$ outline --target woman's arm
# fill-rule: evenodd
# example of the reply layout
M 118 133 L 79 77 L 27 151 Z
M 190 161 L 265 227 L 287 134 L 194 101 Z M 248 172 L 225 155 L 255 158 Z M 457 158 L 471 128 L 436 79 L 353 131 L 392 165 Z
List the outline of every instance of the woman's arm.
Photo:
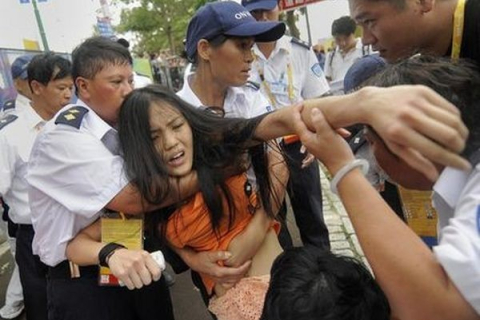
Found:
M 339 194 L 351 220 L 366 256 L 375 274 L 376 279 L 386 294 L 392 308 L 393 316 L 403 319 L 417 320 L 432 319 L 452 320 L 457 319 L 479 319 L 478 315 L 462 296 L 429 249 L 412 230 L 399 219 L 363 176 L 358 169 L 354 169 L 345 175 L 338 185 Z M 305 126 L 299 127 L 300 137 L 311 153 L 318 157 L 334 175 L 342 167 L 354 159 L 353 155 L 343 139 L 338 136 L 329 126 L 324 117 L 318 112 L 314 112 L 312 118 L 316 123 L 315 127 L 317 134 L 309 132 Z M 322 150 L 318 145 L 329 145 L 328 150 Z
M 432 180 L 436 178 L 438 174 L 432 162 L 465 169 L 469 167 L 468 162 L 456 154 L 463 150 L 468 133 L 466 128 L 461 121 L 460 116 L 456 108 L 433 91 L 423 86 L 398 86 L 390 88 L 379 88 L 367 87 L 349 95 L 328 97 L 304 101 L 305 107 L 302 111 L 302 117 L 308 127 L 312 129 L 314 124 L 311 118 L 311 109 L 320 108 L 329 122 L 335 129 L 357 123 L 369 124 L 376 130 L 391 150 L 413 167 L 424 174 Z M 292 116 L 296 107 L 288 107 L 267 115 L 260 123 L 255 132 L 255 136 L 262 140 L 268 140 L 295 132 Z
M 131 250 L 122 248 L 114 251 L 107 261 L 107 263 L 112 273 L 131 290 L 136 288 L 138 289 L 160 279 L 161 273 L 160 268 L 147 251 L 141 250 Z M 68 259 L 72 262 L 81 266 L 96 265 L 100 264 L 98 258 L 100 250 L 106 245 L 100 242 L 101 236 L 101 230 L 100 219 L 91 225 L 79 232 L 75 238 L 71 240 L 67 246 L 66 253 Z

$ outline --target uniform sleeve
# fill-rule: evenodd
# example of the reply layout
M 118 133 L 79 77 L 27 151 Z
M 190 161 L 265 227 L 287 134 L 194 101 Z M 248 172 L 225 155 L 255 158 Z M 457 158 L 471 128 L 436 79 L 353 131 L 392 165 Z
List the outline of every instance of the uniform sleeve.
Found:
M 250 92 L 253 93 L 249 96 L 251 100 L 250 102 L 249 100 L 249 110 L 248 114 L 245 118 L 253 118 L 264 114 L 273 111 L 273 109 L 270 103 L 266 97 L 258 90 Z
M 7 142 L 4 135 L 0 135 L 0 151 L 1 149 L 0 156 L 0 196 L 4 195 L 10 190 L 13 178 L 15 174 L 15 158 L 16 158 L 14 150 Z
M 442 235 L 438 246 L 434 247 L 434 252 L 438 260 L 461 293 L 468 302 L 475 308 L 476 312 L 480 314 L 480 215 L 480 165 L 477 165 L 476 169 L 463 190 L 460 198 L 455 210 L 454 216 L 449 220 L 449 224 L 441 232 Z
M 68 128 L 64 130 L 54 130 L 39 136 L 33 148 L 28 171 L 27 179 L 29 184 L 69 210 L 77 214 L 91 217 L 99 211 L 129 183 L 125 175 L 122 157 L 111 154 L 97 138 L 87 133 Z
M 307 72 L 303 82 L 302 91 L 302 98 L 307 99 L 315 98 L 320 96 L 331 90 L 325 76 L 324 72 L 321 67 L 312 49 L 310 49 L 307 53 L 306 61 L 308 61 L 307 68 Z

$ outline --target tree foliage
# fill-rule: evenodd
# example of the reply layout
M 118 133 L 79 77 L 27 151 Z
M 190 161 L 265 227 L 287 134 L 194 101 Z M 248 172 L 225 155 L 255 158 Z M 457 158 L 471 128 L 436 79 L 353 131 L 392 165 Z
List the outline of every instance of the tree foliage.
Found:
M 169 48 L 172 53 L 180 53 L 183 49 L 183 40 L 185 36 L 188 23 L 195 12 L 195 9 L 199 0 L 116 0 L 116 2 L 120 2 L 131 5 L 126 9 L 122 9 L 120 24 L 115 28 L 118 32 L 123 33 L 129 31 L 134 33 L 138 41 L 138 46 L 145 52 L 157 52 L 161 49 Z

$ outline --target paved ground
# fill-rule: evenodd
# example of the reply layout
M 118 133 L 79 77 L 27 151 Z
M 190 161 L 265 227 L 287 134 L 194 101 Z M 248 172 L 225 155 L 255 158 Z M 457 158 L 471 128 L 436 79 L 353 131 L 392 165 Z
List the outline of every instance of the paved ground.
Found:
M 324 212 L 325 218 L 330 234 L 331 247 L 333 252 L 344 255 L 356 257 L 366 262 L 363 254 L 352 226 L 346 214 L 342 205 L 336 196 L 330 192 L 328 180 L 322 171 L 322 181 Z M 177 276 L 175 285 L 171 288 L 171 292 L 174 303 L 175 313 L 177 320 L 210 320 L 211 318 L 205 308 L 198 291 L 193 285 L 190 279 L 190 274 L 188 272 Z M 0 245 L 0 303 L 3 304 L 6 287 L 13 268 L 12 259 L 8 249 L 8 244 L 4 243 Z M 295 222 L 290 209 L 287 217 L 288 223 L 288 227 L 294 240 L 294 245 L 302 245 Z M 18 319 L 25 320 L 25 315 L 21 315 Z

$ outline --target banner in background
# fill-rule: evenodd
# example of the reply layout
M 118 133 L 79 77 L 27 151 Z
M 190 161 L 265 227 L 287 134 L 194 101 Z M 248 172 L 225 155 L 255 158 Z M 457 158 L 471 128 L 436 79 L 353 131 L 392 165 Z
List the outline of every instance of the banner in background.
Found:
M 323 0 L 280 0 L 281 7 L 283 11 L 288 11 L 304 7 L 310 4 L 311 4 L 322 1 Z

